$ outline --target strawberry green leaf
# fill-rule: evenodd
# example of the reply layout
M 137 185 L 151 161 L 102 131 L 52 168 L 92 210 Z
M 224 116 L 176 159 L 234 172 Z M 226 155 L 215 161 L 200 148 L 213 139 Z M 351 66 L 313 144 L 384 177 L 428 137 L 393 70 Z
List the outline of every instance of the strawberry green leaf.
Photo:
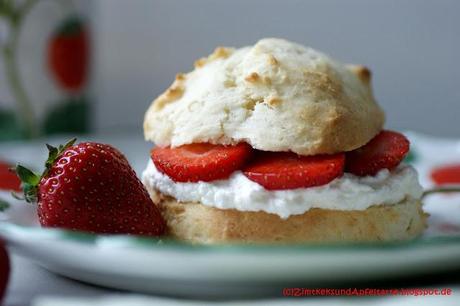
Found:
M 59 152 L 57 148 L 48 144 L 46 144 L 47 147 L 49 151 L 49 155 L 47 161 L 45 162 L 45 166 L 47 170 L 48 169 L 52 166 L 52 164 L 57 157 Z
M 72 146 L 73 146 L 77 139 L 78 138 L 73 138 L 67 142 L 64 146 L 60 145 L 59 148 L 60 153 L 61 153 L 68 148 Z
M 61 154 L 70 147 L 73 146 L 77 139 L 73 138 L 63 145 L 59 145 L 58 148 L 51 145 L 47 144 L 46 145 L 49 151 L 48 159 L 45 164 L 45 168 L 44 172 L 40 175 L 35 173 L 19 164 L 16 166 L 15 171 L 21 180 L 22 182 L 23 198 L 17 194 L 12 194 L 16 198 L 31 203 L 36 203 L 38 199 L 38 191 L 40 180 L 47 175 L 49 171 L 52 167 Z
M 47 144 L 46 145 L 49 151 L 49 154 L 47 159 L 45 163 L 45 169 L 42 175 L 43 176 L 47 175 L 52 166 L 55 162 L 58 157 L 67 149 L 73 145 L 76 141 L 78 139 L 74 138 L 73 138 L 63 145 L 59 145 L 59 147 L 57 148 L 51 145 Z
M 37 198 L 38 186 L 25 183 L 23 186 L 24 193 L 24 197 L 27 203 L 33 203 L 37 202 Z
M 16 172 L 19 177 L 23 183 L 31 185 L 38 185 L 40 178 L 40 176 L 39 176 L 30 170 L 18 164 L 16 167 Z
M 24 198 L 27 202 L 31 203 L 36 202 L 37 197 L 38 185 L 41 178 L 41 177 L 30 170 L 18 164 L 16 167 L 16 172 L 22 182 L 22 186 L 24 194 Z

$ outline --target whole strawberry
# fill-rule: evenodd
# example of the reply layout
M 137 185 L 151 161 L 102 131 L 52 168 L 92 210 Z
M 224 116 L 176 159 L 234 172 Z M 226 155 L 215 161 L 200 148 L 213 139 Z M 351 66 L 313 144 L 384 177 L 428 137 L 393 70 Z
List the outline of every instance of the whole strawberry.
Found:
M 147 192 L 124 156 L 116 149 L 109 145 L 89 142 L 74 145 L 75 139 L 58 148 L 48 145 L 49 155 L 44 173 L 40 176 L 18 164 L 16 170 L 23 183 L 24 195 L 27 202 L 36 202 L 39 220 L 42 226 L 49 227 L 55 227 L 99 233 L 114 234 L 130 234 L 156 236 L 163 234 L 165 230 L 165 223 L 158 209 L 151 200 Z

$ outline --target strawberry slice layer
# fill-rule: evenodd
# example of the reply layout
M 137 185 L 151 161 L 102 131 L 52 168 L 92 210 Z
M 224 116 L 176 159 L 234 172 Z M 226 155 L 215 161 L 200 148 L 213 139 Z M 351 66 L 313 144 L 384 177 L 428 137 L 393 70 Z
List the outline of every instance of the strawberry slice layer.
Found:
M 399 165 L 409 151 L 410 145 L 409 140 L 403 135 L 397 132 L 384 130 L 377 135 L 372 140 L 362 147 L 350 152 L 346 153 L 346 160 L 345 171 L 360 176 L 374 175 L 383 169 L 393 169 Z
M 252 149 L 247 143 L 241 143 L 234 146 L 215 145 L 206 143 L 185 145 L 175 148 L 163 148 L 157 147 L 151 150 L 151 157 L 157 169 L 161 172 L 167 175 L 175 182 L 187 182 L 210 181 L 227 178 L 235 171 L 242 168 L 244 164 L 252 154 Z
M 278 190 L 304 188 L 323 185 L 342 175 L 346 156 L 342 153 L 332 155 L 302 156 L 293 153 L 283 152 L 260 152 L 256 159 L 243 170 L 245 176 L 251 180 L 261 185 L 268 190 Z

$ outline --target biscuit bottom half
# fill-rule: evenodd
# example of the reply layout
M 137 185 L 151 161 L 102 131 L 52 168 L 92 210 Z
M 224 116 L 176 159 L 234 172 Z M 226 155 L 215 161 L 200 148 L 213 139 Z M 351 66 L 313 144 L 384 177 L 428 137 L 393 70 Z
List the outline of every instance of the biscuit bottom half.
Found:
M 408 240 L 416 237 L 422 233 L 426 227 L 427 214 L 423 212 L 421 200 L 406 199 L 396 204 L 390 205 L 376 205 L 365 210 L 345 211 L 314 208 L 300 215 L 295 215 L 283 220 L 277 215 L 264 212 L 249 212 L 232 209 L 220 209 L 190 202 L 180 202 L 171 197 L 163 195 L 154 190 L 147 188 L 153 200 L 160 208 L 167 223 L 169 234 L 172 238 L 196 244 L 260 243 L 265 244 L 270 243 L 281 244 L 304 243 L 357 242 L 388 241 Z

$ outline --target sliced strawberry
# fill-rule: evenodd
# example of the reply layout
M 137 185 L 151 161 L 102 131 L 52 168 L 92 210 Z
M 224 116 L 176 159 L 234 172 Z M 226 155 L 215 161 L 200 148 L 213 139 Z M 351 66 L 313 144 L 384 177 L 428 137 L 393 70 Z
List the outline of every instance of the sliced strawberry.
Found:
M 10 170 L 12 166 L 4 162 L 0 161 L 0 190 L 22 191 L 21 190 L 21 182 L 19 178 L 14 172 Z
M 256 159 L 243 170 L 245 176 L 269 190 L 280 190 L 287 189 L 304 188 L 323 185 L 342 175 L 346 156 L 342 153 L 331 155 L 302 156 L 292 153 L 282 152 L 278 153 L 272 152 L 260 152 Z
M 446 165 L 438 167 L 433 169 L 431 173 L 431 177 L 434 182 L 439 185 L 448 184 L 460 184 L 460 164 L 449 164 L 451 165 Z
M 397 132 L 391 131 L 382 131 L 364 146 L 352 151 L 346 153 L 346 162 L 345 171 L 360 176 L 374 175 L 382 169 L 387 169 L 391 170 L 399 165 L 409 151 L 410 144 L 407 138 L 403 135 Z
M 242 143 L 232 146 L 216 145 L 205 143 L 185 145 L 175 148 L 165 148 L 155 147 L 151 152 L 152 160 L 159 171 L 167 175 L 173 180 L 177 182 L 187 182 L 210 181 L 227 178 L 235 171 L 241 168 L 246 161 L 251 155 L 253 150 L 248 144 Z

